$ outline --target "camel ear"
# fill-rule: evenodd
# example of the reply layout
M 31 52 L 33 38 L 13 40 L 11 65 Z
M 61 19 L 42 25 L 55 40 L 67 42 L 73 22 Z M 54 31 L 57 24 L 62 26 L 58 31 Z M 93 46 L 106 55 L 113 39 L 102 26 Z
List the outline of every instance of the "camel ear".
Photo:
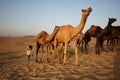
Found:
M 54 26 L 57 27 L 57 25 Z
M 82 9 L 82 12 L 86 11 Z

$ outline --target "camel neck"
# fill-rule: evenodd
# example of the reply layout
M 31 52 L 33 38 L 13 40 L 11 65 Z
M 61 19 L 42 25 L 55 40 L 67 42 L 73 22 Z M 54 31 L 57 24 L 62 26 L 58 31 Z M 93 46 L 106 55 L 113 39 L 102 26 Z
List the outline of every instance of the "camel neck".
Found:
M 110 21 L 109 21 L 106 27 L 107 28 L 111 27 L 112 22 L 111 24 Z
M 82 17 L 80 21 L 80 23 L 76 28 L 76 33 L 80 33 L 84 28 L 86 21 L 88 16 L 82 15 Z
M 81 31 L 82 33 L 82 29 L 83 30 L 88 16 L 82 15 L 81 21 L 79 25 L 75 28 L 73 30 L 72 34 L 73 38 L 79 34 Z

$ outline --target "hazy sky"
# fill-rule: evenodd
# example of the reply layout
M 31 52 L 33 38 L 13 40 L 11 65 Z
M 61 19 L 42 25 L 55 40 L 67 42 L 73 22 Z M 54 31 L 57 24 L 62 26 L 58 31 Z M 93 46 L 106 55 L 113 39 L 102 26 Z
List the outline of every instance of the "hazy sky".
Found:
M 120 0 L 0 0 L 0 35 L 5 36 L 19 36 L 32 35 L 36 35 L 43 30 L 49 32 L 47 33 L 51 34 L 56 24 L 57 25 L 63 25 L 70 24 L 74 26 L 75 27 L 80 23 L 81 15 L 81 9 L 85 9 L 89 7 L 92 7 L 93 10 L 89 16 L 86 23 L 85 27 L 83 31 L 84 32 L 92 25 L 98 25 L 102 27 L 103 28 L 107 25 L 108 19 L 109 17 L 113 17 L 117 18 L 117 22 L 114 23 L 114 25 L 120 25 Z

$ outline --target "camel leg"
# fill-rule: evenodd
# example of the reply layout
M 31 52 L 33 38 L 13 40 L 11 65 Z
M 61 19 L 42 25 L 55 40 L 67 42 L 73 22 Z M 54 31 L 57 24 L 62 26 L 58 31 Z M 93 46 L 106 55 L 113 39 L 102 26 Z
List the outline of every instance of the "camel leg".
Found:
M 104 40 L 101 40 L 100 45 L 101 48 L 104 52 L 105 50 L 103 47 Z
M 118 50 L 120 47 L 120 39 L 118 38 L 117 37 L 117 42 Z
M 54 62 L 54 54 L 56 49 L 54 45 L 52 45 L 51 44 L 50 49 L 51 61 L 53 64 Z
M 43 53 L 44 45 L 41 45 L 41 55 L 40 62 L 42 62 L 43 64 L 44 58 Z
M 116 49 L 115 39 L 112 39 L 111 43 L 110 43 L 112 51 L 114 52 L 117 48 Z
M 75 49 L 76 59 L 76 65 L 78 65 L 78 51 L 76 46 L 75 45 Z
M 117 37 L 116 41 L 116 45 L 119 50 L 119 39 Z
M 84 43 L 86 44 L 84 45 L 85 47 L 85 53 L 88 54 L 88 48 L 87 47 L 88 41 Z
M 57 50 L 57 46 L 58 44 L 56 38 L 54 40 L 54 51 L 52 55 L 53 58 L 52 59 L 53 64 L 55 61 L 55 54 Z
M 61 48 L 59 44 L 57 47 L 56 59 L 56 62 L 60 63 L 60 56 Z
M 40 45 L 37 41 L 36 46 L 36 62 L 38 62 L 37 58 L 40 46 Z
M 85 53 L 88 54 L 88 47 L 87 47 L 90 40 L 91 42 L 91 37 L 89 37 L 85 39 L 84 44 L 85 49 Z
M 47 59 L 48 64 L 50 62 L 49 57 L 49 44 L 46 44 L 46 47 Z
M 82 41 L 81 44 L 81 52 L 83 52 L 83 47 L 84 41 Z
M 107 45 L 106 43 L 107 48 L 106 52 L 108 52 L 109 51 L 111 47 L 110 42 L 112 41 L 108 40 L 107 41 Z
M 117 48 L 115 38 L 112 43 L 113 51 L 113 52 L 117 52 Z
M 75 40 L 73 44 L 75 51 L 76 59 L 75 64 L 78 65 L 78 53 L 77 44 Z
M 98 38 L 96 41 L 95 50 L 96 50 L 96 54 L 100 54 L 99 49 L 100 43 Z
M 53 54 L 54 46 L 50 43 L 48 47 L 49 48 L 48 51 L 49 49 L 48 53 L 47 58 L 48 56 L 48 61 L 52 63 L 53 63 L 52 58 L 53 60 Z
M 111 43 L 112 41 L 111 40 L 107 40 L 107 48 L 110 49 L 111 49 Z
M 67 50 L 68 42 L 65 42 L 64 54 L 64 57 L 63 64 L 66 64 L 66 54 Z
M 62 51 L 63 45 L 61 42 L 59 46 L 58 45 L 59 51 L 58 55 L 59 57 L 59 62 L 62 63 L 63 62 L 62 58 L 63 60 L 63 55 Z

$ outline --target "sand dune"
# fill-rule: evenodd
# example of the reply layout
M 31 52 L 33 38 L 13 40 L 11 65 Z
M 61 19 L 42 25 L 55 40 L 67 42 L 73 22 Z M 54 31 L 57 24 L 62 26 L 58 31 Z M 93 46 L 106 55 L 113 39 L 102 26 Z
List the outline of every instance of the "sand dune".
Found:
M 92 39 L 91 43 L 90 41 L 90 45 L 89 54 L 86 55 L 86 54 L 80 52 L 79 55 L 79 65 L 77 66 L 74 64 L 75 60 L 75 55 L 71 55 L 67 54 L 69 58 L 67 58 L 67 63 L 66 65 L 54 63 L 55 64 L 49 63 L 43 63 L 45 64 L 35 62 L 35 37 L 0 37 L 0 80 L 47 80 L 45 79 L 50 80 L 119 80 L 120 78 L 120 48 L 115 54 L 114 52 L 110 52 L 106 53 L 107 52 L 102 52 L 100 56 L 96 55 L 94 49 L 95 39 Z M 26 43 L 31 43 L 34 47 L 33 51 L 34 55 L 32 57 L 31 61 L 28 61 L 27 58 L 25 50 L 25 47 Z

